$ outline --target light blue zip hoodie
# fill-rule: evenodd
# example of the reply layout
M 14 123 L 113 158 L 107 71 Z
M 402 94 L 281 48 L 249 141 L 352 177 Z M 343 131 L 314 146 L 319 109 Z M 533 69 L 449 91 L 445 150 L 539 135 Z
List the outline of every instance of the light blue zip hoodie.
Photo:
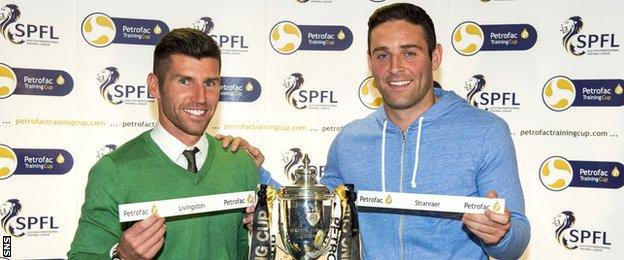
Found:
M 334 140 L 329 150 L 325 174 L 320 181 L 332 189 L 343 183 L 352 183 L 359 190 L 485 197 L 489 191 L 496 190 L 512 213 L 511 228 L 502 240 L 496 245 L 486 245 L 463 226 L 460 214 L 409 211 L 375 210 L 367 208 L 359 208 L 359 216 L 363 259 L 485 259 L 489 256 L 501 259 L 516 259 L 522 255 L 530 240 L 530 226 L 524 212 L 524 202 L 522 190 L 519 180 L 515 153 L 509 129 L 505 121 L 490 112 L 475 108 L 451 91 L 435 89 L 435 95 L 440 99 L 404 132 L 389 120 L 382 106 L 366 118 L 353 121 L 344 127 Z

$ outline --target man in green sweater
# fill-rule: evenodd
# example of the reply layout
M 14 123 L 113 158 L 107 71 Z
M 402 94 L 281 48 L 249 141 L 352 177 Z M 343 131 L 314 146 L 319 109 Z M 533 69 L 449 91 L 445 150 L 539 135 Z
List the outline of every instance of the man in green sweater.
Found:
M 159 124 L 152 130 L 142 133 L 96 163 L 90 172 L 78 228 L 67 256 L 71 259 L 231 259 L 246 259 L 248 252 L 247 232 L 242 222 L 244 210 L 235 210 L 165 218 L 155 215 L 135 223 L 119 223 L 118 205 L 122 204 L 255 190 L 258 180 L 257 170 L 253 160 L 245 153 L 233 153 L 222 148 L 218 140 L 204 132 L 216 110 L 220 93 L 220 52 L 217 44 L 208 36 L 197 30 L 185 28 L 173 30 L 157 44 L 154 54 L 153 73 L 149 74 L 147 83 L 151 94 L 158 102 Z

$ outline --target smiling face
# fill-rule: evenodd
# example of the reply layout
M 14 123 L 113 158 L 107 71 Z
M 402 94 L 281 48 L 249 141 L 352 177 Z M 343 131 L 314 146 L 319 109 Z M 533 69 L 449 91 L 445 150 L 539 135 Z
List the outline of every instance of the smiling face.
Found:
M 180 54 L 173 54 L 169 57 L 170 65 L 165 75 L 163 82 L 159 82 L 154 74 L 148 75 L 148 84 L 152 95 L 158 100 L 159 108 L 159 122 L 170 134 L 189 146 L 195 144 L 204 133 L 216 109 L 219 100 L 220 90 L 219 62 L 213 58 L 204 58 L 198 59 Z
M 422 112 L 432 105 L 434 100 L 433 89 L 433 71 L 438 69 L 441 59 L 441 47 L 437 45 L 431 56 L 429 55 L 424 33 L 422 26 L 412 24 L 404 20 L 392 20 L 378 25 L 371 31 L 370 42 L 369 65 L 383 99 L 386 111 L 414 110 Z

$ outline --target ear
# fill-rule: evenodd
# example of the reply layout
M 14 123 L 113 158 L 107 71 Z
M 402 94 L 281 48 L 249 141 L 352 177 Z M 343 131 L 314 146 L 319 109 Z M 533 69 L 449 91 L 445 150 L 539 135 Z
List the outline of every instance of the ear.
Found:
M 442 56 L 443 52 L 442 47 L 440 44 L 436 44 L 436 46 L 432 54 L 432 67 L 433 71 L 437 71 L 442 61 Z
M 369 70 L 372 74 L 371 62 L 373 60 L 371 60 L 372 58 L 371 54 L 368 50 L 366 51 L 367 55 L 367 61 Z
M 159 99 L 160 95 L 159 88 L 159 81 L 155 74 L 154 73 L 150 73 L 147 78 L 148 89 L 152 97 Z

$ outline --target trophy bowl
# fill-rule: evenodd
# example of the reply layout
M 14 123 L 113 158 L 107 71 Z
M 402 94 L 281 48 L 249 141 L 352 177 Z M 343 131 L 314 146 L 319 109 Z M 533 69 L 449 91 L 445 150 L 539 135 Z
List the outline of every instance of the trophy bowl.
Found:
M 328 248 L 327 235 L 330 229 L 331 213 L 331 206 L 333 195 L 328 188 L 317 183 L 315 171 L 308 166 L 310 161 L 306 153 L 303 160 L 304 166 L 302 169 L 297 169 L 295 173 L 295 181 L 294 185 L 282 187 L 279 194 L 279 231 L 282 242 L 287 252 L 293 257 L 297 259 L 315 259 L 327 252 Z

